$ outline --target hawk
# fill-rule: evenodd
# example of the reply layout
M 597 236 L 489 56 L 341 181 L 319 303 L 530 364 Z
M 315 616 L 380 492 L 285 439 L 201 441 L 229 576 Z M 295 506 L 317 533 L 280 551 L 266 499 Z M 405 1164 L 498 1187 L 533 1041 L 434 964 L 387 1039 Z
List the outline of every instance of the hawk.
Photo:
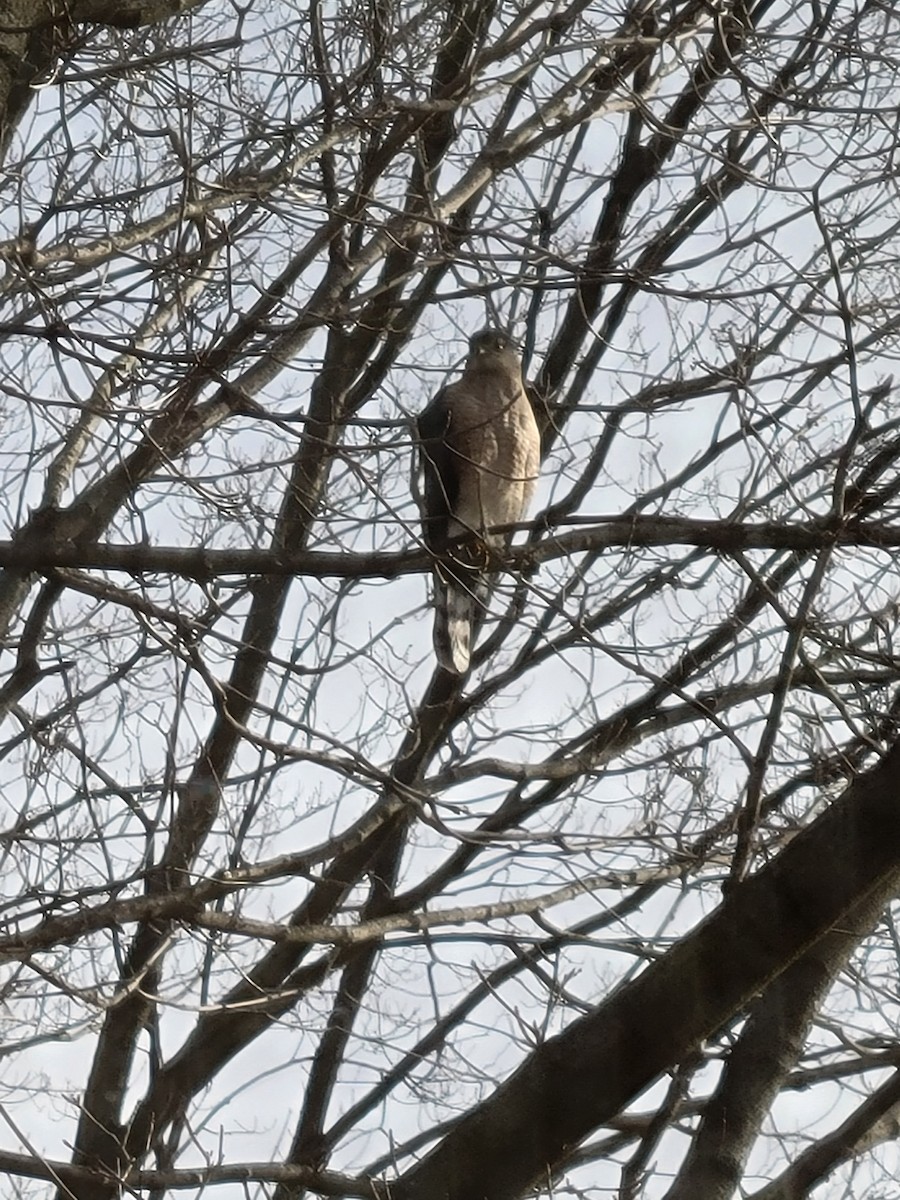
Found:
M 524 387 L 519 356 L 508 335 L 489 329 L 472 335 L 464 371 L 459 379 L 440 390 L 417 419 L 419 455 L 424 484 L 420 498 L 425 546 L 438 558 L 434 571 L 434 645 L 439 664 L 454 675 L 468 671 L 474 631 L 487 601 L 488 585 L 484 570 L 485 550 L 500 548 L 510 539 L 492 529 L 522 520 L 536 484 L 540 463 L 540 434 Z M 482 544 L 480 556 L 475 547 L 461 546 L 451 564 L 446 559 L 448 543 L 467 532 L 476 533 Z

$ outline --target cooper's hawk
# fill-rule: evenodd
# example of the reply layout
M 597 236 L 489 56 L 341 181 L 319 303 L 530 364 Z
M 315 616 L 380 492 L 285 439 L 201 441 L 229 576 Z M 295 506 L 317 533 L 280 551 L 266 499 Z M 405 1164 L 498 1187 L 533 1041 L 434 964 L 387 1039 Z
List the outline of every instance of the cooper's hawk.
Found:
M 491 529 L 522 520 L 534 489 L 540 465 L 540 437 L 532 409 L 524 389 L 519 357 L 510 339 L 502 332 L 486 329 L 470 338 L 469 353 L 461 379 L 443 388 L 418 417 L 419 454 L 425 482 L 421 499 L 425 546 L 443 559 L 434 566 L 435 611 L 434 642 L 438 662 L 448 671 L 461 675 L 468 670 L 474 630 L 487 601 L 488 587 L 484 572 L 485 550 L 502 547 L 509 538 Z M 450 563 L 446 559 L 448 543 L 468 531 L 478 534 L 482 546 L 460 546 Z

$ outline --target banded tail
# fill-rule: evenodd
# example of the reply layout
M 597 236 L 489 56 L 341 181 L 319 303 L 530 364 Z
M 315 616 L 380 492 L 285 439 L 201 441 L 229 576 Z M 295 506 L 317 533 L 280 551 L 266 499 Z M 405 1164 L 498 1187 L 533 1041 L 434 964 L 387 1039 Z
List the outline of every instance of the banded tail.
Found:
M 435 616 L 433 631 L 434 646 L 438 663 L 448 672 L 459 675 L 465 674 L 469 669 L 475 633 L 481 620 L 488 593 L 487 583 L 483 575 L 476 571 L 455 571 L 452 575 L 443 568 L 434 575 L 435 594 L 434 598 Z

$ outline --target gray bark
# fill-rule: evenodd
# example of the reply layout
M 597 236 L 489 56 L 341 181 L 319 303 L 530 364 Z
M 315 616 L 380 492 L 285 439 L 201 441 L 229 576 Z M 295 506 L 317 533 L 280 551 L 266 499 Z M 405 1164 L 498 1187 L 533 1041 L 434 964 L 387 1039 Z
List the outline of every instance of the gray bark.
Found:
M 392 1189 L 393 1200 L 512 1200 L 548 1179 L 569 1151 L 747 1006 L 750 999 L 866 903 L 900 888 L 900 745 L 895 745 L 874 769 L 859 777 L 813 825 L 797 836 L 772 863 L 739 886 L 720 908 L 669 952 L 589 1014 L 540 1046 L 517 1072 L 465 1118 Z

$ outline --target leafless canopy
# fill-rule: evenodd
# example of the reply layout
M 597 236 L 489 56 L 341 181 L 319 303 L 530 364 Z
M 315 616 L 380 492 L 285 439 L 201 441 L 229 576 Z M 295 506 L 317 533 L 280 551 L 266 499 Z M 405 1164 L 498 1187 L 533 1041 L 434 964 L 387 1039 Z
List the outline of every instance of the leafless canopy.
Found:
M 4 1196 L 65 1200 L 335 1196 L 391 1200 L 510 1200 L 527 1195 L 654 1200 L 770 1200 L 895 1194 L 900 1121 L 899 944 L 890 902 L 900 890 L 900 405 L 891 377 L 900 347 L 899 17 L 887 0 L 247 0 L 11 0 L 0 4 L 0 447 L 0 849 L 2 853 L 0 1159 Z M 471 672 L 461 679 L 437 669 L 430 646 L 429 573 L 410 476 L 415 415 L 459 367 L 469 333 L 489 324 L 518 339 L 544 445 L 533 515 L 499 563 Z

